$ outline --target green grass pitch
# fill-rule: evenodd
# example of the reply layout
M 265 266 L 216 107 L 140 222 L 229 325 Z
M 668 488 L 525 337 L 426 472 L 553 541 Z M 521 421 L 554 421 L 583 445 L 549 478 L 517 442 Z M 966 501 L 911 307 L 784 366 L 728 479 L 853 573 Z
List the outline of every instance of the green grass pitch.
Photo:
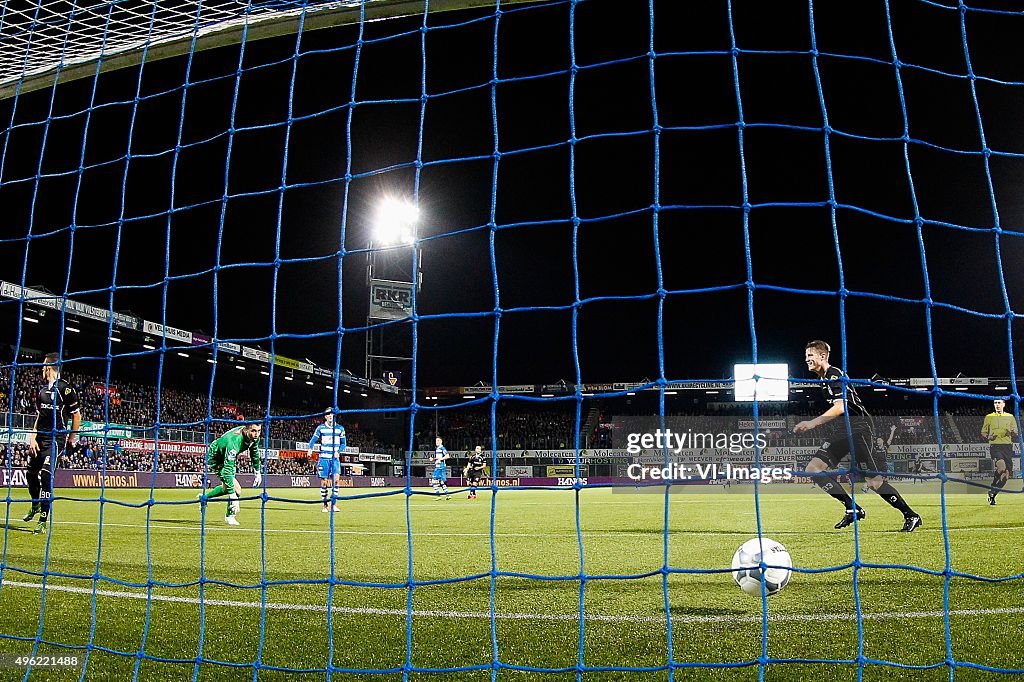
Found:
M 239 529 L 223 525 L 223 501 L 207 506 L 205 541 L 200 547 L 200 508 L 189 491 L 157 490 L 154 506 L 102 505 L 102 527 L 96 490 L 57 491 L 80 501 L 57 499 L 46 571 L 107 578 L 94 581 L 48 576 L 44 601 L 39 579 L 48 537 L 32 535 L 20 520 L 27 503 L 9 504 L 0 605 L 0 653 L 29 653 L 39 628 L 44 641 L 83 646 L 92 640 L 85 679 L 131 679 L 139 652 L 168 662 L 141 658 L 138 679 L 190 680 L 201 643 L 203 658 L 247 666 L 240 669 L 203 661 L 197 679 L 251 679 L 257 655 L 263 665 L 311 669 L 333 666 L 365 672 L 332 674 L 332 679 L 401 680 L 403 673 L 374 674 L 407 664 L 424 669 L 490 665 L 495 655 L 490 614 L 491 578 L 401 587 L 335 585 L 328 615 L 331 515 L 320 512 L 316 490 L 271 490 L 286 500 L 243 500 Z M 666 495 L 603 490 L 499 490 L 495 501 L 493 550 L 498 571 L 555 576 L 600 576 L 582 582 L 501 576 L 494 581 L 494 634 L 499 662 L 528 670 L 499 669 L 498 679 L 573 681 L 580 661 L 587 667 L 658 667 L 673 662 L 734 664 L 727 668 L 678 668 L 673 679 L 758 680 L 762 641 L 761 601 L 741 593 L 728 573 L 672 573 L 666 577 L 671 636 L 666 620 L 664 577 L 618 578 L 670 568 L 727 569 L 737 546 L 757 533 L 753 496 L 734 487 L 732 492 L 710 489 L 667 496 L 669 533 L 665 537 Z M 907 669 L 867 664 L 863 679 L 949 680 L 947 645 L 956 661 L 1006 668 L 1024 668 L 1018 634 L 1024 631 L 1024 580 L 993 582 L 956 577 L 949 581 L 950 638 L 947 642 L 943 616 L 944 576 L 889 567 L 863 567 L 857 576 L 864 650 L 860 651 L 853 569 L 795 574 L 786 590 L 770 599 L 767 657 L 805 661 L 768 664 L 765 679 L 857 680 L 857 656 L 937 669 Z M 407 537 L 406 494 L 341 500 L 334 522 L 334 575 L 337 579 L 379 585 L 432 581 L 489 573 L 492 566 L 490 491 L 471 502 L 460 492 L 447 501 L 420 494 L 409 498 L 412 552 Z M 991 508 L 982 493 L 945 496 L 952 569 L 993 579 L 1024 572 L 1024 495 L 1007 493 Z M 760 517 L 765 535 L 785 544 L 799 569 L 821 569 L 854 561 L 854 532 L 832 530 L 842 510 L 826 495 L 802 486 L 796 494 L 761 494 Z M 925 518 L 925 526 L 913 534 L 897 533 L 903 519 L 875 495 L 857 495 L 869 515 L 858 527 L 860 561 L 875 564 L 907 564 L 942 572 L 946 559 L 937 487 L 902 484 L 908 500 Z M 584 671 L 584 680 L 669 680 L 669 672 Z M 491 669 L 453 673 L 412 672 L 409 680 L 490 680 Z M 202 565 L 206 580 L 201 610 L 199 586 L 145 589 L 113 583 L 197 583 Z M 138 504 L 148 500 L 148 490 L 106 490 L 106 500 Z M 955 680 L 1009 680 L 1005 675 L 957 666 Z M 33 670 L 29 679 L 79 679 L 79 670 Z M 43 643 L 37 654 L 85 656 L 85 652 Z M 0 679 L 22 679 L 24 668 L 0 668 Z M 258 680 L 292 679 L 281 671 L 259 670 Z M 265 564 L 267 607 L 261 610 L 261 568 Z M 577 541 L 576 494 L 584 549 Z M 569 671 L 543 674 L 528 668 L 565 668 Z M 294 580 L 322 581 L 308 584 L 272 584 Z M 585 615 L 582 631 L 579 620 L 581 598 Z M 302 678 L 326 679 L 323 671 Z M 412 648 L 405 647 L 410 622 Z M 823 658 L 847 663 L 814 663 Z

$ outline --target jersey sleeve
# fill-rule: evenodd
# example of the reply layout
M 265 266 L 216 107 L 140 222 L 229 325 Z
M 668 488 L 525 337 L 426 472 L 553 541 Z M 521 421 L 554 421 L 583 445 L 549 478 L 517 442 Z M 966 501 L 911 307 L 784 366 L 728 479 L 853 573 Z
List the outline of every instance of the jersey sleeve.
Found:
M 336 455 L 343 453 L 347 446 L 347 442 L 346 431 L 344 428 L 339 426 L 340 432 L 340 436 L 336 450 Z
M 219 437 L 210 442 L 207 449 L 207 463 L 212 469 L 218 461 L 218 457 L 222 452 Z
M 981 432 L 982 434 L 987 436 L 993 433 L 992 415 L 990 414 L 985 416 L 982 427 Z
M 78 394 L 70 384 L 65 384 L 62 393 L 62 400 L 67 410 L 68 414 L 80 413 L 80 403 Z
M 259 440 L 252 442 L 249 447 L 248 450 L 254 473 L 261 471 L 261 454 L 259 448 Z
M 322 425 L 318 425 L 313 434 L 310 440 L 308 445 L 308 449 L 312 450 L 316 443 L 321 437 Z
M 831 366 L 824 377 L 825 381 L 826 392 L 829 404 L 833 404 L 838 400 L 843 400 L 842 372 Z

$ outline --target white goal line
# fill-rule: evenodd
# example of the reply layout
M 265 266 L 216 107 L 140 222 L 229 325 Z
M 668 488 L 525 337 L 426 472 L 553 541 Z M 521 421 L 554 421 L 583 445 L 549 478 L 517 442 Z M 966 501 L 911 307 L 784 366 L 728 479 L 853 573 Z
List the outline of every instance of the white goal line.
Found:
M 271 602 L 264 604 L 252 601 L 209 599 L 158 594 L 148 595 L 144 592 L 97 589 L 64 585 L 46 584 L 45 591 L 141 600 L 224 607 L 252 608 L 283 611 L 327 612 L 327 605 Z M 685 624 L 740 623 L 762 623 L 762 615 L 672 615 L 672 622 Z M 849 621 L 856 621 L 856 613 L 839 613 L 797 614 L 769 614 L 768 622 Z M 861 612 L 862 620 L 894 620 L 944 618 L 944 611 L 906 611 L 902 612 Z M 497 620 L 520 620 L 578 622 L 579 614 L 497 612 L 492 616 Z M 664 624 L 667 618 L 662 616 L 584 614 L 585 621 L 598 622 Z M 437 617 L 459 619 L 492 619 L 491 613 L 478 611 L 429 610 L 413 610 L 412 617 Z M 330 611 L 338 614 L 406 617 L 409 613 L 404 609 L 333 606 Z M 986 609 L 950 609 L 949 617 L 1023 614 L 1024 606 Z M 40 590 L 42 583 L 4 580 L 2 586 Z
M 163 530 L 198 530 L 235 533 L 247 533 L 324 534 L 328 529 L 327 524 L 321 529 L 270 528 L 250 527 L 229 527 L 222 524 L 219 515 L 208 514 L 206 526 L 194 525 L 150 523 L 147 528 Z M 670 531 L 668 536 L 756 536 L 756 530 L 742 531 Z M 646 533 L 623 531 L 590 531 L 582 529 L 583 537 L 663 537 L 661 532 Z M 356 530 L 340 528 L 335 523 L 334 535 L 387 536 L 404 536 L 408 534 L 406 530 L 394 531 Z M 576 537 L 575 529 L 561 533 L 545 532 L 495 532 L 494 537 Z M 491 537 L 489 532 L 419 532 L 414 529 L 412 535 L 416 537 Z M 947 532 L 1011 531 L 1024 529 L 1024 525 L 992 527 L 962 527 L 948 528 Z M 766 531 L 764 535 L 803 535 L 820 534 L 821 530 L 795 531 L 774 530 Z M 146 529 L 148 525 L 110 522 L 105 521 L 102 526 L 110 527 Z M 54 525 L 77 525 L 100 526 L 100 522 L 84 521 L 54 521 Z M 873 533 L 893 533 L 891 528 L 866 529 L 863 523 L 858 531 L 862 534 Z M 942 528 L 919 528 L 915 533 L 942 533 Z M 249 517 L 259 518 L 256 512 Z

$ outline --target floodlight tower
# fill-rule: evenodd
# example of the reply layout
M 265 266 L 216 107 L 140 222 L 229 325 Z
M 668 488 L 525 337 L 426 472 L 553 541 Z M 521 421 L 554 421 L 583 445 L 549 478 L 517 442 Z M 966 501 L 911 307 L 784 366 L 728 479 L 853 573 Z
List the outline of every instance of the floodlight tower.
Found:
M 419 218 L 419 210 L 411 201 L 389 198 L 381 201 L 377 208 L 367 254 L 367 283 L 370 295 L 367 322 L 365 369 L 367 379 L 375 379 L 387 382 L 391 379 L 398 380 L 404 373 L 409 381 L 408 372 L 412 362 L 412 330 L 411 321 L 413 292 L 418 293 L 422 282 L 422 254 L 416 243 Z

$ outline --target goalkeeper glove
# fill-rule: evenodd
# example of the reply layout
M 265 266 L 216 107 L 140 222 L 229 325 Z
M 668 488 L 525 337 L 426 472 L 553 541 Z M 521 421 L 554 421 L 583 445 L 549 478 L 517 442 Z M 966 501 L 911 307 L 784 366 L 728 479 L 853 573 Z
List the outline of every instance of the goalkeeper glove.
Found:
M 258 470 L 255 474 L 253 485 L 254 488 L 260 488 L 262 481 L 262 474 Z

